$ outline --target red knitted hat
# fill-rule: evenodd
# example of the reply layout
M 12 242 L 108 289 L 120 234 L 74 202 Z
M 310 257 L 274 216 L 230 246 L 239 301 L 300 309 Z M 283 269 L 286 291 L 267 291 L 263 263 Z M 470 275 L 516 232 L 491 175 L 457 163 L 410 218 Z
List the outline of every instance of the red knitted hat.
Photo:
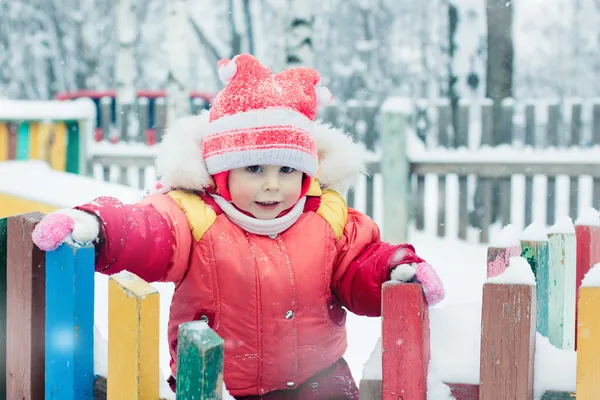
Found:
M 217 96 L 210 110 L 208 132 L 203 143 L 203 154 L 208 172 L 213 176 L 232 169 L 254 165 L 276 165 L 287 166 L 301 171 L 311 178 L 316 176 L 318 165 L 317 147 L 312 132 L 318 105 L 331 101 L 331 95 L 328 89 L 319 85 L 320 77 L 315 70 L 308 68 L 294 68 L 275 74 L 249 54 L 242 54 L 230 60 L 220 60 L 219 65 L 219 76 L 227 85 Z M 221 194 L 227 189 L 221 187 L 224 179 L 218 179 L 217 186 Z

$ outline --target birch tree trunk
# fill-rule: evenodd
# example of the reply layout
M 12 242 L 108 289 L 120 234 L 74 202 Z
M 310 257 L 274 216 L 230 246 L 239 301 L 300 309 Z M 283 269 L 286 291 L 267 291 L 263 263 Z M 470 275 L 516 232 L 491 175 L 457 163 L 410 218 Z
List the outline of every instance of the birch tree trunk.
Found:
M 513 16 L 513 2 L 504 0 L 486 0 L 487 22 L 487 63 L 486 86 L 486 96 L 494 101 L 492 123 L 492 131 L 493 145 L 506 144 L 512 139 L 506 136 L 502 130 L 501 117 L 502 110 L 501 105 L 502 99 L 513 96 L 513 68 L 514 50 L 512 30 Z
M 313 0 L 304 0 L 300 1 L 296 0 L 289 0 L 289 15 L 285 35 L 286 39 L 285 43 L 286 63 L 287 68 L 302 66 L 313 67 L 315 62 L 314 58 L 313 36 L 315 15 L 314 11 Z
M 189 5 L 188 0 L 167 0 L 167 33 L 168 65 L 169 69 L 167 87 L 167 124 L 189 114 L 190 110 L 190 51 L 187 44 L 191 37 L 191 33 L 189 19 Z
M 116 99 L 117 105 L 117 128 L 120 132 L 121 139 L 125 139 L 128 135 L 129 119 L 136 96 L 135 83 L 135 42 L 136 38 L 135 7 L 132 0 L 118 0 L 117 7 L 117 27 L 118 47 L 115 73 L 117 85 Z
M 249 0 L 243 0 L 243 10 L 245 19 L 246 29 L 247 42 L 248 46 L 248 53 L 255 55 L 254 54 L 254 40 L 253 27 L 252 12 Z

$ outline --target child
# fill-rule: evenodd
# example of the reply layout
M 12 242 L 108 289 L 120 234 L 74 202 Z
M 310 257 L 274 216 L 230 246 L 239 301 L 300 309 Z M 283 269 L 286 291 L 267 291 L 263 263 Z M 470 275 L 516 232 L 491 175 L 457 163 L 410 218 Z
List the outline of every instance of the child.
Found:
M 184 322 L 204 319 L 225 341 L 224 380 L 229 392 L 238 399 L 358 399 L 358 390 L 343 356 L 346 350 L 345 308 L 359 315 L 380 316 L 381 286 L 386 280 L 421 281 L 430 305 L 444 298 L 443 287 L 433 268 L 416 255 L 411 245 L 393 245 L 381 241 L 378 227 L 369 217 L 347 207 L 338 192 L 362 171 L 361 150 L 343 132 L 315 121 L 318 102 L 332 98 L 327 89 L 319 85 L 319 73 L 309 68 L 294 68 L 275 75 L 247 53 L 219 63 L 219 75 L 228 85 L 218 94 L 210 111 L 178 121 L 165 136 L 156 161 L 164 188 L 132 206 L 106 196 L 74 209 L 57 211 L 46 216 L 33 232 L 34 241 L 43 251 L 57 248 L 63 241 L 93 242 L 97 250 L 96 270 L 109 275 L 126 269 L 149 281 L 175 282 L 168 329 L 172 362 L 171 388 L 175 388 L 178 325 Z

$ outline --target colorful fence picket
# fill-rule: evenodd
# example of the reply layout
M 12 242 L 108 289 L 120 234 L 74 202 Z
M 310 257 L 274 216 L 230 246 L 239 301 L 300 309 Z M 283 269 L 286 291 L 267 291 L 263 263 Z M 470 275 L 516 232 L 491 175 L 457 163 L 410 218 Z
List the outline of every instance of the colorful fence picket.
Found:
M 79 174 L 85 174 L 87 169 L 85 151 L 87 138 L 91 137 L 94 127 L 96 110 L 93 102 L 88 99 L 82 99 L 72 102 L 50 101 L 22 101 L 0 100 L 0 161 L 38 159 L 47 161 L 53 169 Z
M 514 237 L 488 248 L 487 271 L 488 280 L 483 285 L 480 354 L 480 384 L 470 384 L 446 382 L 456 400 L 499 400 L 504 399 L 533 400 L 535 342 L 536 331 L 547 337 L 552 345 L 559 349 L 577 351 L 576 393 L 546 391 L 541 400 L 573 399 L 584 400 L 597 399 L 600 391 L 600 274 L 600 217 L 594 210 L 594 216 L 573 224 L 562 221 L 546 233 L 536 229 L 537 236 L 526 235 L 519 239 L 519 233 L 507 229 L 506 233 L 514 232 Z M 420 286 L 416 284 L 387 283 L 383 288 L 382 349 L 382 379 L 363 379 L 360 384 L 361 400 L 425 400 L 427 396 L 427 368 L 430 352 L 428 310 Z M 506 274 L 515 274 L 517 267 L 532 275 L 530 282 L 503 278 Z M 587 284 L 582 287 L 582 279 L 589 273 L 592 278 L 586 278 Z
M 86 398 L 118 400 L 145 399 L 159 399 L 159 293 L 150 285 L 133 274 L 122 272 L 109 277 L 108 377 L 95 376 L 94 368 L 94 248 L 64 244 L 56 251 L 44 253 L 31 242 L 31 232 L 44 215 L 40 213 L 30 213 L 0 219 L 0 399 L 35 399 L 72 400 Z M 183 325 L 180 329 L 178 351 L 178 399 L 220 399 L 222 395 L 223 340 L 203 322 L 195 321 Z

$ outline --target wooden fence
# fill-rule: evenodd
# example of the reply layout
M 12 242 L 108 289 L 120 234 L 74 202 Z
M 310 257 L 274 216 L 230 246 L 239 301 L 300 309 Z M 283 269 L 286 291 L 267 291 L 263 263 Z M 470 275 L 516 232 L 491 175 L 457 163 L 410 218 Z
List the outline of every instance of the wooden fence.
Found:
M 31 213 L 0 220 L 0 288 L 0 344 L 0 395 L 6 393 L 5 398 L 53 398 L 58 400 L 88 397 L 130 399 L 143 393 L 150 398 L 158 398 L 158 325 L 159 307 L 157 290 L 133 275 L 125 272 L 112 276 L 109 282 L 108 378 L 96 377 L 93 368 L 94 248 L 63 245 L 58 250 L 45 254 L 33 245 L 30 234 L 43 215 Z M 592 267 L 600 262 L 600 216 L 593 214 L 586 225 L 562 225 L 544 237 L 514 238 L 488 250 L 487 280 L 483 287 L 480 378 L 479 384 L 446 382 L 457 400 L 496 400 L 499 393 L 514 400 L 531 400 L 533 391 L 535 343 L 536 331 L 548 337 L 551 344 L 565 350 L 577 349 L 576 396 L 579 400 L 596 399 L 600 386 L 600 319 L 597 314 L 600 302 L 600 265 Z M 382 364 L 381 380 L 361 380 L 361 400 L 425 399 L 430 355 L 428 309 L 420 286 L 416 284 L 386 283 L 383 288 Z M 183 398 L 220 398 L 222 387 L 223 341 L 200 321 L 180 326 L 178 382 L 189 381 L 190 385 L 180 385 L 178 395 Z M 547 391 L 543 400 L 571 399 L 574 393 Z
M 108 299 L 108 377 L 96 376 L 94 369 L 94 250 L 92 246 L 82 247 L 64 244 L 55 251 L 44 253 L 32 243 L 31 233 L 44 214 L 30 212 L 0 220 L 0 399 L 43 399 L 68 400 L 88 398 L 101 399 L 159 399 L 159 294 L 156 289 L 136 276 L 127 272 L 118 273 L 109 278 Z M 223 340 L 203 322 L 195 321 L 180 325 L 178 340 L 178 398 L 188 399 L 222 398 Z
M 490 225 L 515 223 L 515 215 L 522 216 L 520 226 L 526 226 L 540 217 L 539 204 L 534 201 L 538 197 L 546 210 L 543 220 L 548 225 L 555 224 L 557 212 L 557 201 L 562 193 L 568 192 L 565 206 L 559 212 L 568 212 L 572 219 L 578 217 L 580 205 L 600 207 L 600 164 L 598 154 L 600 143 L 600 101 L 567 100 L 563 102 L 516 101 L 509 100 L 502 102 L 502 136 L 508 138 L 508 145 L 495 146 L 491 132 L 492 103 L 488 101 L 477 103 L 462 102 L 459 106 L 456 132 L 452 126 L 452 116 L 449 104 L 444 101 L 428 108 L 435 122 L 434 129 L 429 129 L 422 147 L 415 146 L 408 150 L 414 189 L 414 219 L 417 230 L 425 229 L 426 199 L 426 175 L 437 180 L 437 201 L 435 223 L 438 236 L 446 236 L 449 189 L 453 189 L 456 195 L 458 227 L 457 237 L 467 238 L 467 228 L 472 225 L 480 229 L 480 241 L 488 242 L 490 234 Z M 513 192 L 522 192 L 523 210 L 512 210 Z M 586 183 L 591 189 L 584 193 L 579 189 Z M 534 185 L 534 180 L 542 180 L 545 185 Z M 413 111 L 407 118 L 417 114 Z
M 549 225 L 554 224 L 557 213 L 567 213 L 575 219 L 581 206 L 600 206 L 600 162 L 596 154 L 600 141 L 600 101 L 568 99 L 562 102 L 522 101 L 509 100 L 502 103 L 503 136 L 509 138 L 510 145 L 495 146 L 491 136 L 492 102 L 460 102 L 454 117 L 449 103 L 443 99 L 432 104 L 421 101 L 391 98 L 380 108 L 376 103 L 353 101 L 331 106 L 321 111 L 320 117 L 325 121 L 343 127 L 370 152 L 369 175 L 357 191 L 347 193 L 349 205 L 361 204 L 364 212 L 373 217 L 378 198 L 384 197 L 383 207 L 389 209 L 407 207 L 408 219 L 419 230 L 433 230 L 440 236 L 451 235 L 465 240 L 473 230 L 480 241 L 487 242 L 494 228 L 509 223 L 526 226 L 536 219 L 542 219 Z M 155 148 L 135 143 L 112 148 L 110 143 L 90 144 L 90 161 L 96 177 L 139 187 L 149 187 L 156 177 L 153 167 Z M 405 175 L 400 169 L 389 175 L 379 193 L 374 182 L 389 166 L 406 168 L 404 161 L 408 162 L 409 183 L 399 183 Z M 397 203 L 399 192 L 387 189 L 391 184 L 412 198 L 406 205 L 385 205 L 391 201 Z M 515 203 L 515 196 L 522 200 Z
M 577 352 L 575 393 L 562 392 L 547 390 L 542 399 L 571 399 L 586 400 L 597 399 L 600 392 L 600 318 L 597 311 L 600 306 L 600 218 L 596 217 L 589 225 L 570 226 L 563 224 L 560 229 L 548 233 L 547 237 L 528 237 L 523 240 L 514 237 L 499 247 L 488 247 L 487 278 L 483 288 L 480 352 L 480 379 L 479 384 L 446 382 L 456 400 L 493 400 L 502 399 L 533 400 L 536 331 L 547 337 L 552 345 L 560 349 Z M 378 378 L 363 379 L 360 384 L 361 400 L 426 399 L 430 348 L 429 313 L 420 286 L 416 284 L 386 283 L 383 289 L 381 370 Z M 555 368 L 563 368 L 561 374 L 569 374 L 564 365 L 556 365 Z

